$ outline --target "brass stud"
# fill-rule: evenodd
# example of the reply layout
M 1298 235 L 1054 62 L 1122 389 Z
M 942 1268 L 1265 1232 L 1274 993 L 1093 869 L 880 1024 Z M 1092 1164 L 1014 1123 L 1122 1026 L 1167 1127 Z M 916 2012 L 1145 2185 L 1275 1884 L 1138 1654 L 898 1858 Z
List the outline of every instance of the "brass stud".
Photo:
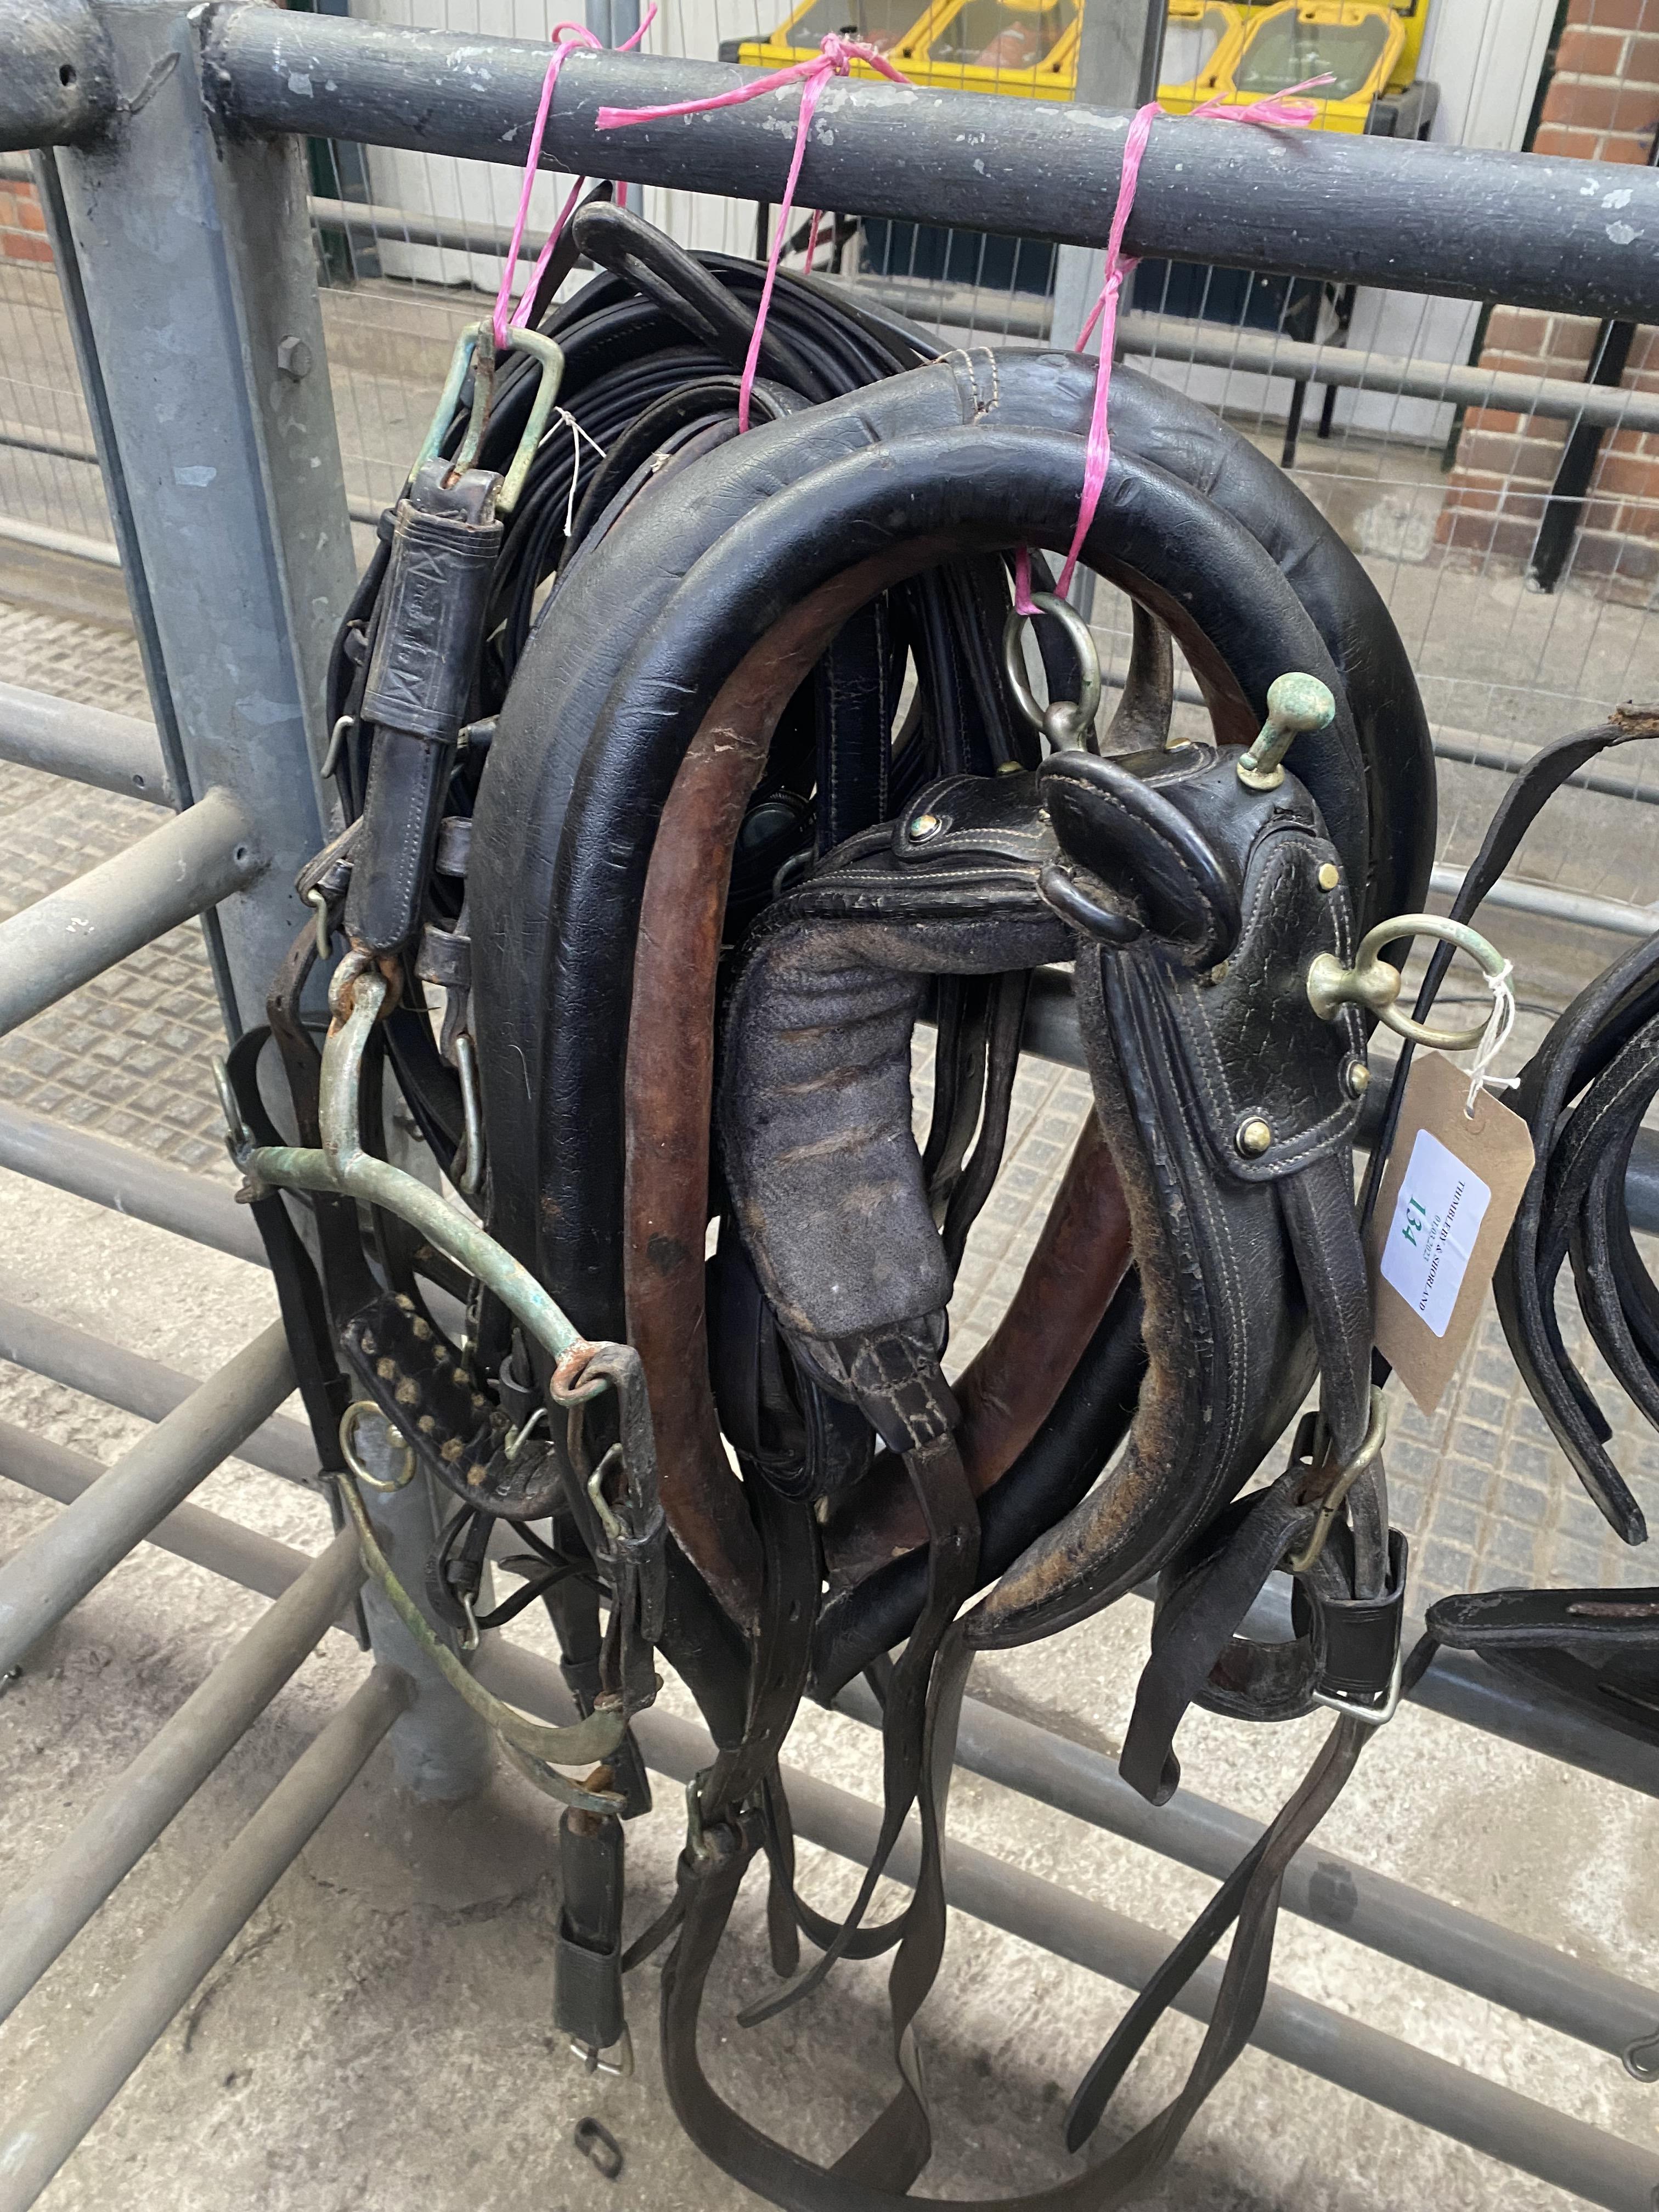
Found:
M 420 1416 L 416 1425 L 419 1433 L 429 1438 L 437 1433 L 437 1424 L 434 1417 L 428 1413 Z
M 1250 1116 L 1242 1121 L 1237 1129 L 1236 1140 L 1239 1152 L 1249 1158 L 1259 1157 L 1268 1150 L 1273 1141 L 1273 1133 L 1270 1125 L 1260 1116 Z
M 375 1371 L 378 1378 L 383 1381 L 390 1381 L 395 1378 L 398 1372 L 397 1363 L 390 1358 L 383 1358 L 377 1362 Z
M 914 817 L 908 824 L 909 836 L 914 842 L 927 842 L 938 836 L 945 827 L 945 821 L 935 813 L 924 812 Z
M 475 1462 L 469 1466 L 466 1471 L 465 1480 L 469 1486 L 478 1487 L 486 1480 L 488 1468 L 483 1463 Z
M 366 1356 L 371 1358 L 376 1357 L 377 1346 L 374 1338 L 366 1331 L 362 1331 L 359 1339 L 362 1350 Z
M 398 1294 L 395 1300 L 397 1306 L 404 1311 L 410 1313 L 414 1311 L 413 1302 L 407 1294 Z
M 447 1464 L 453 1465 L 457 1464 L 462 1456 L 463 1446 L 460 1439 L 451 1437 L 441 1447 L 440 1456 Z
M 1206 974 L 1204 979 L 1208 985 L 1216 986 L 1224 981 L 1229 972 L 1230 963 L 1224 959 L 1213 965 Z
M 431 1340 L 434 1332 L 429 1323 L 417 1317 L 413 1322 L 412 1332 L 417 1341 L 424 1343 Z
M 395 1393 L 395 1402 L 401 1407 L 413 1406 L 419 1401 L 419 1385 L 412 1379 L 406 1379 L 398 1384 Z
M 1369 1087 L 1370 1080 L 1370 1071 L 1364 1061 L 1353 1059 L 1347 1066 L 1345 1078 L 1346 1086 L 1350 1096 L 1356 1098 L 1363 1096 Z
M 1340 881 L 1340 871 L 1334 863 L 1328 862 L 1321 866 L 1317 873 L 1317 882 L 1320 889 L 1328 893 L 1336 890 Z

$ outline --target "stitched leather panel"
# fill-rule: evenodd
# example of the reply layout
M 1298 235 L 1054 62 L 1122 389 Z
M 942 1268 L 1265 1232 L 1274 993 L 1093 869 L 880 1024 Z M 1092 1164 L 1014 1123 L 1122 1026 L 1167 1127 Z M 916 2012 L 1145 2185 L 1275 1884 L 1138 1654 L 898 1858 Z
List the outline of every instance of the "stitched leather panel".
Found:
M 1290 778 L 1261 808 L 1244 872 L 1241 935 L 1218 981 L 1171 973 L 1160 959 L 1155 982 L 1145 963 L 1158 955 L 1131 953 L 1125 957 L 1143 990 L 1165 991 L 1185 1042 L 1193 1103 L 1216 1167 L 1242 1182 L 1266 1182 L 1352 1141 L 1360 1105 L 1346 1087 L 1345 1064 L 1364 1056 L 1364 1034 L 1356 1009 L 1346 1006 L 1334 1023 L 1320 1019 L 1307 999 L 1306 980 L 1311 960 L 1322 951 L 1351 963 L 1354 935 L 1346 884 L 1322 890 L 1318 872 L 1337 862 L 1305 793 Z M 1243 1121 L 1260 1118 L 1273 1133 L 1269 1148 L 1254 1158 L 1241 1153 L 1237 1135 Z M 1239 791 L 1230 762 L 1216 771 Z

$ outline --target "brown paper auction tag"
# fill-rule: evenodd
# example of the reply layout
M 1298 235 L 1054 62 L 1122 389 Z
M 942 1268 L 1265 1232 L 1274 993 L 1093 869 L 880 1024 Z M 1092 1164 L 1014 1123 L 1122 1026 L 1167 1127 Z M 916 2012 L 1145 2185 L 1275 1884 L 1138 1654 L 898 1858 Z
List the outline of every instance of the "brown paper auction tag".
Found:
M 1434 1413 L 1475 1326 L 1503 1245 L 1534 1165 L 1533 1136 L 1526 1123 L 1486 1090 L 1478 1094 L 1472 1116 L 1465 1111 L 1470 1079 L 1441 1053 L 1419 1049 L 1408 1073 L 1398 1127 L 1368 1237 L 1377 1346 L 1424 1413 Z

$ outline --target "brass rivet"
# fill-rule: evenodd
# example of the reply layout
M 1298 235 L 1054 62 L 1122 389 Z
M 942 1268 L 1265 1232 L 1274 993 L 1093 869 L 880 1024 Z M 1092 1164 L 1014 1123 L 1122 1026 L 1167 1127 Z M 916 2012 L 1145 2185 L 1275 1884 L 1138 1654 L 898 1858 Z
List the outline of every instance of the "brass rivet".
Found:
M 419 1386 L 411 1379 L 405 1379 L 398 1385 L 395 1394 L 395 1401 L 401 1406 L 412 1406 L 417 1403 L 419 1399 Z
M 1340 882 L 1340 871 L 1334 863 L 1328 862 L 1322 865 L 1318 871 L 1317 882 L 1320 889 L 1328 893 L 1335 890 Z
M 1370 1072 L 1366 1063 L 1355 1060 L 1349 1064 L 1346 1077 L 1346 1087 L 1350 1095 L 1357 1098 L 1367 1091 L 1370 1079 Z
M 908 826 L 910 838 L 915 842 L 926 842 L 938 836 L 945 826 L 944 819 L 931 812 L 924 812 L 913 818 Z
M 399 1372 L 396 1361 L 389 1358 L 383 1358 L 376 1362 L 376 1375 L 381 1381 L 393 1381 Z
M 1273 1142 L 1273 1133 L 1269 1124 L 1261 1117 L 1249 1117 L 1239 1125 L 1236 1139 L 1239 1151 L 1247 1157 L 1256 1157 L 1265 1153 Z
M 1207 984 L 1213 986 L 1221 983 L 1228 975 L 1230 963 L 1224 959 L 1214 965 L 1207 971 L 1204 979 Z
M 483 1463 L 472 1462 L 466 1470 L 465 1480 L 469 1486 L 476 1487 L 481 1486 L 486 1479 L 488 1469 Z

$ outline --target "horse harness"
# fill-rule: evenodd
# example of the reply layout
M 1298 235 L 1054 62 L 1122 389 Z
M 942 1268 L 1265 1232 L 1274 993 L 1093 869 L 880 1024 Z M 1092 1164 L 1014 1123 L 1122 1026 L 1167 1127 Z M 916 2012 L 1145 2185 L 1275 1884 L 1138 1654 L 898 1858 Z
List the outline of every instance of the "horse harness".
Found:
M 1092 634 L 1045 586 L 1077 514 L 1094 364 L 1041 352 L 940 354 L 927 335 L 817 278 L 780 277 L 746 434 L 735 421 L 760 272 L 720 255 L 687 256 L 599 193 L 586 203 L 507 352 L 472 331 L 338 636 L 331 682 L 339 832 L 300 880 L 312 917 L 225 1078 L 233 1148 L 272 1259 L 319 1450 L 374 1574 L 426 1653 L 561 1812 L 556 2017 L 592 2063 L 625 2044 L 623 1974 L 662 1945 L 662 2054 L 670 2096 L 693 2139 L 729 2173 L 778 2205 L 851 2212 L 904 2200 L 933 2149 L 915 2027 L 945 1943 L 944 1831 L 956 1722 L 974 1656 L 1039 1639 L 1155 1585 L 1151 1645 L 1121 1753 L 1124 1778 L 1155 1803 L 1177 1786 L 1176 1731 L 1190 1705 L 1259 1721 L 1330 1709 L 1336 1725 L 1304 1784 L 1127 2014 L 1076 2092 L 1066 2141 L 1081 2146 L 1158 2014 L 1236 1922 L 1216 2014 L 1180 2097 L 1100 2162 L 1021 2205 L 1107 2208 L 1141 2192 L 1251 2032 L 1265 1990 L 1281 1874 L 1441 1638 L 1512 1651 L 1539 1644 L 1538 1597 L 1449 1601 L 1406 1657 L 1407 1538 L 1390 1525 L 1353 1147 L 1370 1073 L 1354 970 L 1361 939 L 1417 930 L 1434 842 L 1432 759 L 1405 652 L 1360 565 L 1275 469 L 1189 401 L 1121 369 L 1113 376 L 1114 459 L 1083 558 L 1132 603 L 1131 658 L 1107 729 Z M 1504 1263 L 1504 1314 L 1531 1312 L 1540 1401 L 1626 1534 L 1634 1512 L 1539 1310 L 1569 1248 L 1583 1282 L 1619 1281 L 1592 1321 L 1659 1413 L 1659 1310 L 1636 1282 L 1614 1158 L 1659 1084 L 1646 948 L 1584 1006 L 1530 1084 L 1540 1123 L 1589 1080 L 1581 1137 Z M 744 2016 L 753 2026 L 808 1996 L 840 1962 L 890 1954 L 892 2100 L 827 2169 L 761 2134 L 709 2084 L 696 2050 L 705 1983 L 747 1870 L 762 1860 L 779 1993 Z M 1027 1026 L 1068 967 L 1094 1102 L 1021 1283 L 988 1344 L 947 1381 L 948 1310 L 969 1234 L 996 1183 Z M 881 1832 L 851 1911 L 835 1923 L 799 1894 L 781 1757 L 802 1698 L 828 1700 L 862 1673 L 883 1704 Z M 629 1950 L 623 1946 L 623 1824 L 651 1803 L 630 1720 L 656 1696 L 659 1654 L 697 1697 L 715 1752 L 691 1788 L 676 1896 Z M 466 1664 L 481 1632 L 540 1600 L 554 1621 L 577 1717 L 556 1728 L 501 1704 Z M 374 1530 L 373 1489 L 419 1478 L 448 1509 L 419 1601 L 397 1581 Z M 884 1926 L 866 1924 L 878 1883 L 913 1813 L 922 1843 L 913 1901 Z M 1622 1621 L 1554 1609 L 1553 1665 L 1591 1668 Z M 1172 737 L 1174 639 L 1203 690 L 1208 726 Z M 1245 1636 L 1246 1616 L 1276 1572 L 1294 1589 L 1288 1637 Z M 396 1102 L 462 1202 L 393 1161 Z M 278 1133 L 258 1082 L 267 1046 L 286 1073 L 296 1144 Z M 913 1134 L 912 1046 L 933 1033 L 931 1124 Z M 521 1588 L 491 1610 L 483 1592 L 501 1523 Z M 1010 573 L 1030 547 L 1036 615 L 1014 611 Z M 580 251 L 601 271 L 563 305 L 549 305 Z M 1255 1482 L 1289 1429 L 1284 1471 Z

